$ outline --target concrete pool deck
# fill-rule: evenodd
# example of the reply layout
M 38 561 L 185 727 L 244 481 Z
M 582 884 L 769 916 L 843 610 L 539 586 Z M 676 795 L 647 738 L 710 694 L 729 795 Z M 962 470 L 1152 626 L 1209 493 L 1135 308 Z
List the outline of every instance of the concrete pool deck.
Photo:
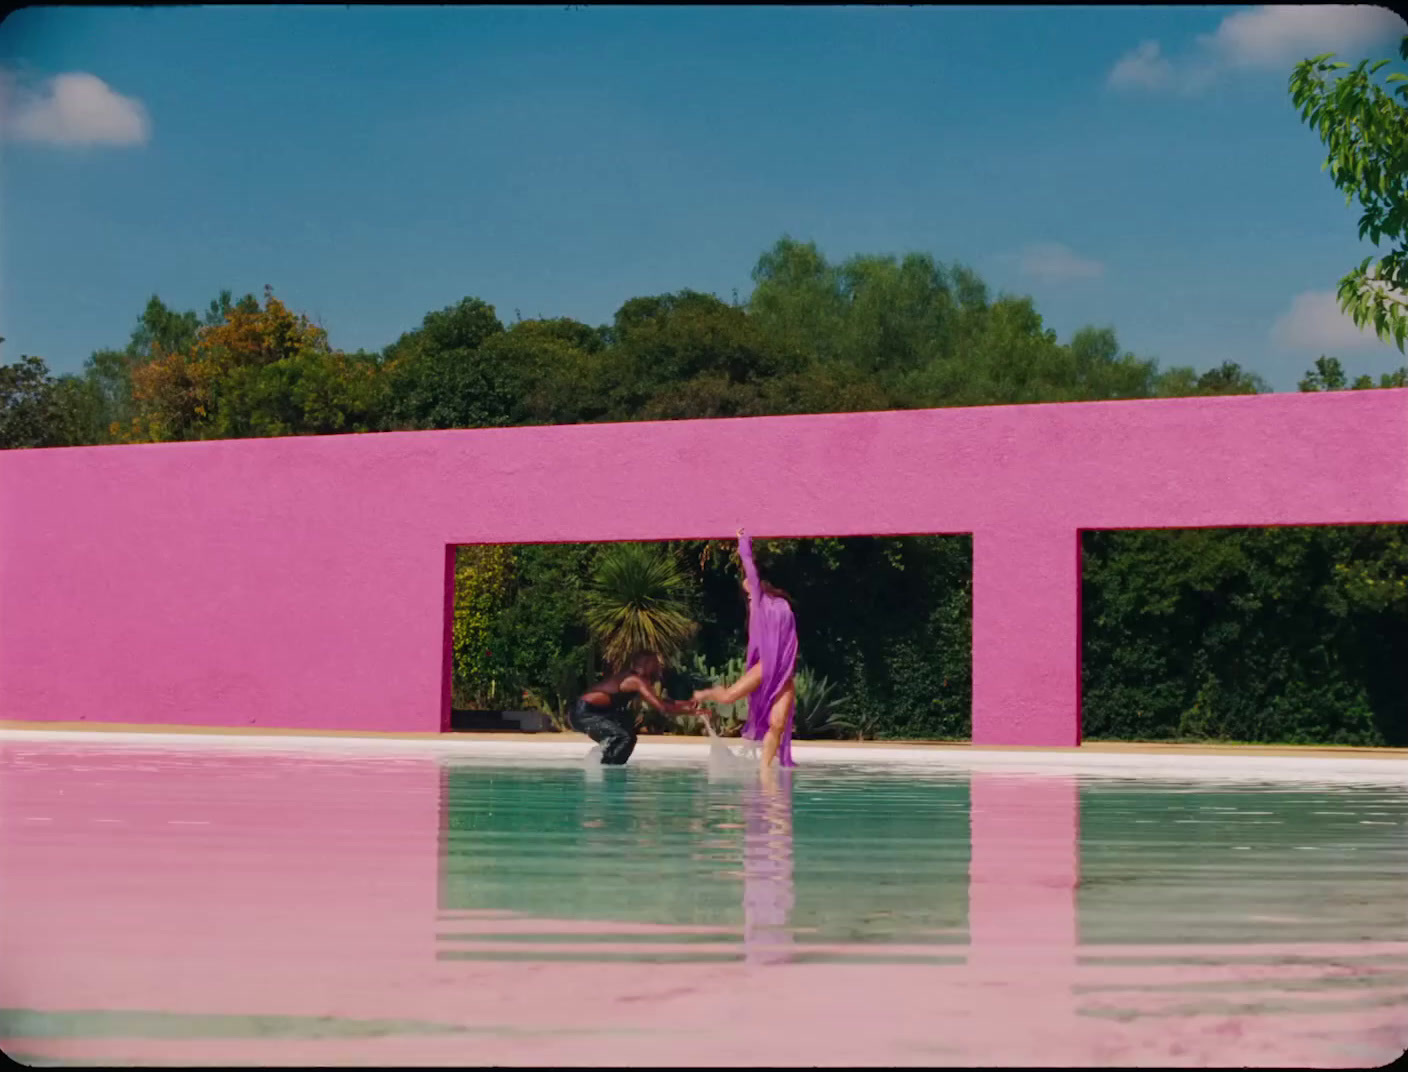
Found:
M 1408 786 L 1408 749 L 1385 748 L 1113 742 L 1089 742 L 1078 747 L 974 746 L 966 742 L 874 741 L 796 741 L 793 750 L 801 763 L 842 764 L 872 768 L 947 770 L 987 770 L 1122 777 L 1308 782 L 1325 781 L 1374 782 Z M 41 742 L 137 747 L 152 745 L 180 749 L 367 754 L 433 756 L 446 760 L 487 760 L 517 764 L 528 762 L 581 762 L 592 743 L 579 733 L 393 733 L 79 723 L 37 723 L 0 720 L 0 742 Z M 642 736 L 631 763 L 689 763 L 707 759 L 709 738 L 700 736 L 649 736 Z M 728 738 L 731 747 L 742 742 Z

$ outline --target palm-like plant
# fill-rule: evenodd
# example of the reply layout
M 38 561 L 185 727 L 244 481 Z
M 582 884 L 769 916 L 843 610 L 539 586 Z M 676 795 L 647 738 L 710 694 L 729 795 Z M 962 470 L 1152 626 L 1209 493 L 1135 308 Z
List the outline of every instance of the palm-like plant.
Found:
M 658 546 L 646 544 L 617 544 L 602 553 L 595 568 L 593 582 L 586 595 L 585 608 L 586 623 L 608 663 L 617 667 L 637 651 L 657 652 L 666 661 L 674 657 L 692 637 L 698 627 L 689 615 L 687 578 L 672 555 Z

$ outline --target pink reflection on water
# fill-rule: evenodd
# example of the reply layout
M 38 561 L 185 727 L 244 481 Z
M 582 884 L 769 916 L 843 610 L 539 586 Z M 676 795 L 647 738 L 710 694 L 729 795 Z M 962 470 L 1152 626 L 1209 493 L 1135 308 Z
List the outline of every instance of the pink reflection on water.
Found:
M 744 949 L 746 962 L 754 965 L 782 963 L 790 959 L 793 936 L 789 926 L 789 917 L 795 903 L 793 872 L 792 770 L 786 769 L 765 780 L 749 784 L 744 790 L 745 828 L 744 853 Z
M 1218 1065 L 1360 1067 L 1394 1058 L 1408 1040 L 1400 977 L 1408 942 L 1359 942 L 1240 946 L 1078 947 L 1079 795 L 1073 778 L 979 773 L 972 778 L 969 945 L 886 946 L 886 953 L 966 954 L 966 964 L 808 963 L 795 952 L 865 953 L 864 943 L 806 944 L 788 930 L 794 897 L 791 782 L 744 788 L 743 943 L 689 942 L 722 929 L 525 918 L 511 911 L 443 912 L 437 909 L 445 791 L 436 761 L 214 754 L 0 743 L 0 1008 L 50 1012 L 97 1010 L 316 1017 L 373 1022 L 374 1037 L 323 1036 L 253 1037 L 207 1025 L 197 1037 L 164 1037 L 149 1027 L 109 1028 L 103 1038 L 48 1031 L 12 1014 L 0 1024 L 0 1044 L 10 1054 L 85 1061 L 332 1065 L 420 1064 L 713 1065 Z M 713 962 L 552 961 L 551 953 L 684 953 L 733 950 L 737 957 Z M 443 960 L 438 936 L 448 930 L 484 936 L 484 947 L 533 959 Z M 1302 959 L 1282 964 L 1238 962 L 1252 954 Z M 1321 993 L 1336 978 L 1364 985 Z
M 970 963 L 1004 959 L 1008 951 L 1042 951 L 1053 963 L 1072 964 L 1077 940 L 1075 895 L 1079 879 L 1079 788 L 1075 777 L 1060 775 L 1041 777 L 975 772 L 971 778 L 970 801 L 971 844 L 969 905 Z
M 1020 1064 L 1045 1064 L 1042 1054 L 1065 1043 L 1078 1020 L 1073 986 L 1076 970 L 1076 890 L 1079 872 L 1079 787 L 1074 776 L 1024 777 L 975 771 L 970 786 L 969 948 L 967 976 L 971 986 L 990 992 L 1019 1017 L 1024 1039 Z
M 179 765 L 166 756 L 123 750 L 64 748 L 22 749 L 7 743 L 0 752 L 0 864 L 4 877 L 0 918 L 0 1006 L 268 1012 L 284 1005 L 334 1007 L 354 992 L 373 994 L 381 987 L 379 972 L 412 956 L 433 956 L 439 814 L 438 767 L 433 761 L 396 761 L 384 764 L 228 755 L 193 757 Z

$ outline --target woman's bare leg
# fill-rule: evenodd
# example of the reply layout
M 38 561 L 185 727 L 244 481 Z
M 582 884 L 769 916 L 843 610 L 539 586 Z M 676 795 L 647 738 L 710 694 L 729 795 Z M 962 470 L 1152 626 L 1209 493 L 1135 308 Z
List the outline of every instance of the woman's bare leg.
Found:
M 789 681 L 775 701 L 769 714 L 769 726 L 764 738 L 761 753 L 761 767 L 765 769 L 770 767 L 779 749 L 783 732 L 795 701 L 795 691 L 793 683 Z
M 772 766 L 762 766 L 759 771 L 760 777 L 760 783 L 766 793 L 770 795 L 776 793 L 778 786 L 778 774 L 776 768 Z

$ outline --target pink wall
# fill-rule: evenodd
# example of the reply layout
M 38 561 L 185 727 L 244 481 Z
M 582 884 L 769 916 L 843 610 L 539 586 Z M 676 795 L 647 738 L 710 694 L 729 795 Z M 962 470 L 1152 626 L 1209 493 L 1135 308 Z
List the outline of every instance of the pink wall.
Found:
M 1079 742 L 1078 530 L 1088 528 L 1408 522 L 1408 390 L 1002 407 L 711 421 L 386 434 L 0 452 L 0 719 L 25 721 L 78 721 L 433 732 L 448 711 L 444 686 L 446 546 L 455 543 L 577 541 L 731 536 L 739 523 L 761 536 L 972 532 L 975 562 L 973 740 L 985 744 L 1071 745 Z M 602 511 L 603 491 L 622 489 Z

